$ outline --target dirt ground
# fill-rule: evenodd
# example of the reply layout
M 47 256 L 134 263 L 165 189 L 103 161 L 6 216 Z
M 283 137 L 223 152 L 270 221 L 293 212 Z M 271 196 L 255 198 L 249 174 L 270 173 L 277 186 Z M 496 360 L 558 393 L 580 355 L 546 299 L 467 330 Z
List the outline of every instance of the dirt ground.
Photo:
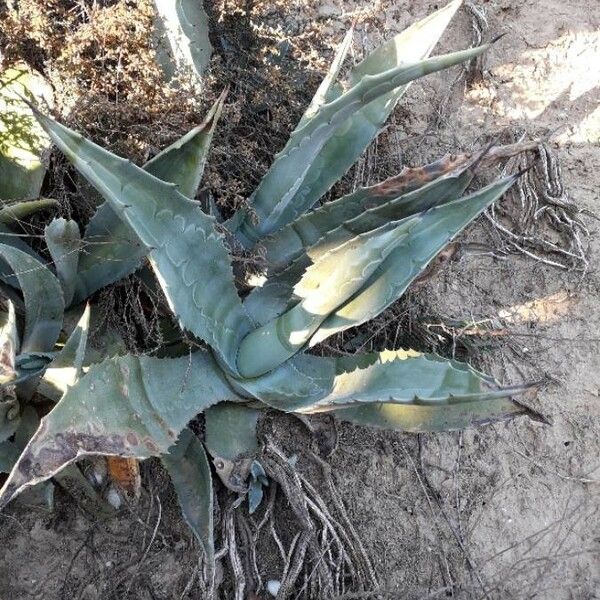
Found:
M 400 327 L 412 326 L 417 344 L 439 343 L 464 354 L 506 383 L 545 381 L 532 405 L 548 419 L 548 425 L 523 418 L 460 433 L 400 435 L 344 425 L 339 428 L 339 445 L 330 459 L 333 477 L 352 523 L 377 571 L 378 593 L 348 594 L 344 598 L 484 598 L 589 600 L 600 597 L 600 273 L 598 268 L 600 199 L 600 6 L 597 0 L 479 0 L 474 11 L 463 6 L 437 49 L 440 53 L 471 44 L 478 21 L 486 38 L 506 32 L 486 58 L 482 73 L 454 70 L 414 84 L 384 131 L 347 178 L 346 185 L 364 185 L 407 164 L 420 164 L 453 149 L 471 149 L 492 139 L 547 138 L 549 151 L 557 158 L 567 199 L 589 213 L 579 215 L 590 234 L 579 233 L 589 265 L 584 260 L 524 246 L 543 261 L 521 252 L 485 216 L 460 239 L 460 255 L 384 315 L 385 339 L 411 339 Z M 144 465 L 144 495 L 141 503 L 105 521 L 90 520 L 65 496 L 58 494 L 54 513 L 24 499 L 0 516 L 0 600 L 83 598 L 177 599 L 203 597 L 197 585 L 196 545 L 180 518 L 168 481 L 154 465 Z M 285 4 L 255 2 L 249 18 L 236 13 L 254 35 L 289 41 L 293 53 L 300 47 L 308 59 L 295 67 L 306 74 L 305 84 L 298 92 L 298 111 L 316 87 L 326 59 L 353 19 L 357 19 L 354 58 L 439 6 L 428 0 L 290 1 Z M 303 451 L 309 439 L 301 426 L 287 421 L 270 424 L 273 439 L 289 455 L 299 455 L 298 468 L 318 486 L 320 477 Z M 233 94 L 251 93 L 256 112 L 262 115 L 258 87 L 268 96 L 280 80 L 268 81 L 255 63 Z M 527 206 L 514 197 L 503 200 L 495 213 L 500 222 L 522 223 Z M 215 41 L 217 68 L 227 66 L 230 20 L 220 18 Z M 285 116 L 273 105 L 267 124 L 281 143 L 297 115 Z M 566 248 L 566 242 L 552 228 L 552 222 L 541 213 L 530 232 Z M 215 150 L 218 165 L 241 169 L 227 154 L 235 141 L 230 133 Z M 260 566 L 262 580 L 277 579 L 282 567 L 277 554 Z M 241 9 L 244 1 L 215 2 L 214 14 Z M 473 335 L 474 324 L 491 325 L 494 334 Z M 365 346 L 381 344 L 381 331 L 366 337 Z M 230 198 L 243 195 L 246 182 L 240 178 Z M 297 598 L 311 597 L 307 587 L 299 590 Z M 261 148 L 254 169 L 260 172 Z M 263 588 L 256 597 L 270 597 Z M 211 183 L 220 175 L 210 170 Z M 567 268 L 548 263 L 564 261 Z

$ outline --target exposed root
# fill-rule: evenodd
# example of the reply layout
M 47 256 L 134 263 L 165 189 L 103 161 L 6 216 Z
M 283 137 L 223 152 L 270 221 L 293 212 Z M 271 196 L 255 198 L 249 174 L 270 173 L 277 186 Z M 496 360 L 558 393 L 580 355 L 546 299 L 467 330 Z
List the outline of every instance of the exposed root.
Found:
M 248 514 L 241 506 L 240 499 L 231 499 L 223 514 L 221 530 L 224 547 L 217 555 L 218 560 L 227 559 L 231 582 L 231 596 L 236 599 L 259 597 L 266 589 L 269 578 L 271 590 L 275 585 L 277 599 L 324 598 L 328 599 L 352 592 L 365 592 L 377 589 L 379 584 L 375 572 L 358 534 L 350 522 L 342 500 L 334 484 L 328 464 L 312 452 L 310 457 L 319 468 L 322 485 L 318 485 L 298 469 L 271 440 L 267 440 L 261 462 L 271 482 L 262 515 L 258 520 Z M 273 551 L 258 555 L 256 549 L 270 546 Z M 321 486 L 326 491 L 326 498 L 322 494 Z
M 560 165 L 555 154 L 545 142 L 539 142 L 533 150 L 536 155 L 535 163 L 516 183 L 513 194 L 520 206 L 520 210 L 515 210 L 502 204 L 490 208 L 485 214 L 499 236 L 501 246 L 497 251 L 506 254 L 518 252 L 546 265 L 565 270 L 575 270 L 585 275 L 589 267 L 588 252 L 589 231 L 582 219 L 582 210 L 568 198 L 563 185 Z M 514 159 L 514 167 L 523 168 L 528 166 L 527 160 L 523 155 Z
M 374 570 L 358 536 L 349 520 L 342 501 L 330 475 L 327 464 L 315 454 L 311 454 L 316 464 L 320 466 L 328 495 L 328 503 L 312 483 L 290 462 L 280 449 L 269 440 L 261 460 L 270 478 L 276 482 L 290 508 L 300 529 L 286 551 L 278 537 L 276 541 L 284 566 L 277 598 L 329 598 L 346 593 L 348 587 L 355 590 L 369 590 L 378 586 Z M 271 493 L 263 524 L 269 521 L 270 531 L 276 534 L 277 526 L 274 518 L 282 511 L 273 511 L 275 493 Z
M 232 505 L 226 512 L 223 519 L 223 539 L 225 539 L 227 544 L 229 561 L 234 582 L 234 600 L 244 600 L 245 596 L 246 583 L 246 579 L 242 561 L 238 549 L 236 535 L 236 530 L 234 508 Z

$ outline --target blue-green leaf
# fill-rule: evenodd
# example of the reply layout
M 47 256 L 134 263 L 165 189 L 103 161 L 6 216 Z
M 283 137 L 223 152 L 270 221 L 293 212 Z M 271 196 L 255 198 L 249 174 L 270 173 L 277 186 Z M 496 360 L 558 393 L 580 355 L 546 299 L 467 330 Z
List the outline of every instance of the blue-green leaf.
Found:
M 85 251 L 80 258 L 75 303 L 80 302 L 99 289 L 117 281 L 134 272 L 148 254 L 148 249 L 140 240 L 133 229 L 114 211 L 108 201 L 100 206 L 86 228 L 84 239 Z M 221 113 L 225 97 L 223 93 L 213 106 L 202 124 L 192 130 L 165 149 L 143 166 L 144 170 L 165 182 L 176 184 L 180 193 L 189 198 L 194 198 L 201 180 L 215 128 Z
M 47 366 L 37 391 L 48 398 L 57 402 L 68 389 L 76 383 L 83 373 L 83 366 L 86 353 L 91 310 L 89 305 L 87 305 L 77 325 L 60 351 Z
M 486 150 L 477 153 L 470 158 L 461 160 L 446 156 L 428 165 L 411 169 L 405 169 L 398 175 L 375 185 L 357 190 L 334 201 L 326 203 L 315 210 L 303 215 L 264 240 L 263 245 L 270 272 L 278 272 L 307 252 L 307 249 L 326 239 L 332 232 L 350 227 L 361 232 L 381 226 L 386 222 L 405 218 L 414 214 L 459 198 L 474 177 L 475 169 Z
M 217 232 L 215 219 L 203 213 L 195 202 L 179 193 L 174 184 L 165 183 L 127 161 L 105 150 L 74 132 L 36 111 L 36 115 L 53 140 L 75 166 L 98 190 L 150 251 L 151 263 L 171 308 L 182 326 L 212 346 L 228 368 L 235 372 L 237 351 L 241 341 L 252 325 L 243 308 L 236 289 L 230 259 L 222 234 Z
M 205 451 L 201 443 L 190 429 L 186 428 L 182 431 L 179 439 L 161 459 L 168 472 L 176 492 L 183 516 L 204 551 L 209 573 L 209 580 L 213 579 L 214 567 L 213 500 L 212 478 L 210 468 Z
M 76 282 L 76 277 L 81 247 L 81 237 L 78 224 L 74 221 L 61 218 L 57 218 L 44 228 L 44 236 L 50 254 L 54 262 L 59 281 L 62 287 L 65 305 L 69 305 L 73 296 Z
M 312 206 L 350 167 L 374 138 L 388 117 L 408 84 L 415 79 L 470 59 L 486 50 L 488 46 L 424 60 L 429 54 L 460 4 L 456 1 L 410 28 L 352 71 L 349 89 L 320 107 L 312 117 L 301 122 L 301 126 L 296 129 L 251 198 L 251 206 L 258 220 L 254 223 L 254 215 L 245 217 L 237 234 L 242 243 L 251 246 L 257 239 L 275 231 L 296 218 Z
M 258 443 L 256 435 L 260 411 L 242 404 L 230 402 L 222 402 L 207 409 L 204 414 L 205 418 L 205 444 L 212 457 L 217 473 L 224 484 L 233 491 L 242 492 L 247 488 L 247 480 L 252 462 L 258 450 Z
M 282 315 L 249 333 L 241 342 L 237 359 L 239 373 L 245 377 L 256 377 L 276 367 L 292 356 L 302 348 L 327 317 L 357 291 L 392 251 L 401 244 L 413 224 L 411 219 L 397 223 L 391 223 L 376 230 L 355 236 L 339 245 L 340 240 L 336 238 L 331 249 L 327 246 L 319 249 L 319 254 L 314 263 L 308 267 L 294 288 L 294 293 L 299 299 L 298 303 Z
M 63 294 L 59 281 L 47 267 L 31 256 L 17 249 L 4 244 L 0 244 L 0 255 L 8 264 L 18 279 L 22 290 L 25 304 L 25 329 L 22 345 L 22 352 L 44 352 L 52 350 L 61 330 L 63 320 L 64 306 Z
M 4 205 L 0 210 L 0 223 L 7 225 L 14 224 L 36 212 L 50 208 L 56 207 L 58 204 L 57 200 L 45 198 L 40 198 L 34 200 L 22 201 Z
M 299 353 L 275 369 L 265 374 L 255 378 L 237 379 L 229 378 L 230 383 L 240 394 L 253 396 L 269 406 L 283 411 L 290 412 L 318 402 L 331 391 L 335 374 L 335 360 Z
M 237 398 L 227 383 L 214 359 L 207 352 L 198 352 L 186 357 L 173 359 L 127 356 L 108 359 L 98 365 L 91 366 L 86 374 L 70 387 L 55 408 L 43 419 L 39 428 L 25 449 L 0 493 L 0 508 L 24 489 L 51 477 L 65 466 L 82 457 L 92 455 L 117 455 L 126 457 L 143 458 L 164 454 L 176 441 L 180 432 L 191 418 L 206 408 L 221 401 Z
M 336 333 L 365 322 L 374 317 L 401 296 L 410 284 L 451 240 L 488 206 L 500 198 L 516 181 L 516 175 L 498 181 L 466 197 L 432 209 L 426 213 L 422 219 L 411 231 L 404 243 L 394 250 L 369 278 L 359 291 L 326 319 L 309 343 L 313 345 Z
M 340 372 L 336 377 L 331 393 L 312 406 L 308 406 L 303 410 L 310 413 L 334 410 L 333 415 L 340 419 L 358 424 L 414 432 L 460 429 L 511 417 L 529 412 L 524 406 L 512 400 L 511 396 L 526 391 L 531 386 L 498 387 L 493 379 L 474 370 L 468 364 L 410 351 L 389 351 L 373 356 L 370 365 Z

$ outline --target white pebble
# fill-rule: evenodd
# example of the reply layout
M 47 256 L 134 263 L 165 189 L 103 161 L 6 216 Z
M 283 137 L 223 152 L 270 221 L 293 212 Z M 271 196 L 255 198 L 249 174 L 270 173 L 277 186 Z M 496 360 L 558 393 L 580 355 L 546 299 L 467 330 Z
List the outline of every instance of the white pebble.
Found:
M 106 498 L 108 502 L 111 506 L 117 510 L 121 507 L 122 503 L 122 498 L 119 492 L 113 487 L 108 490 Z
M 267 589 L 270 594 L 274 597 L 278 594 L 281 584 L 281 582 L 276 580 L 271 580 L 267 582 Z

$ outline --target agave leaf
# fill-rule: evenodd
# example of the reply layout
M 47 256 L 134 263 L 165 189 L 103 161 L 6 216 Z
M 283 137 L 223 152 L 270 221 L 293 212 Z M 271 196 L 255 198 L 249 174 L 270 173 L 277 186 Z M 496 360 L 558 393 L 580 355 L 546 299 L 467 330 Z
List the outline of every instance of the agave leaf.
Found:
M 76 383 L 83 373 L 83 366 L 86 353 L 91 310 L 88 304 L 75 328 L 60 351 L 47 366 L 39 386 L 38 391 L 46 397 L 57 402 L 68 389 Z
M 134 272 L 148 253 L 148 249 L 140 240 L 133 229 L 114 211 L 108 201 L 100 206 L 86 228 L 84 239 L 86 250 L 80 257 L 75 303 L 81 302 L 98 290 Z M 189 198 L 194 198 L 201 180 L 215 128 L 223 107 L 225 91 L 214 104 L 203 123 L 169 146 L 144 165 L 144 170 L 165 182 L 176 184 L 180 193 Z
M 0 222 L 0 243 L 16 248 L 29 255 L 41 262 L 43 262 L 42 257 L 31 248 L 28 244 L 23 241 L 22 237 L 29 237 L 25 235 L 17 233 L 5 224 Z M 15 282 L 13 286 L 18 288 L 18 281 Z
M 16 233 L 6 225 L 0 222 L 0 244 L 4 244 L 18 249 L 28 254 L 40 262 L 44 262 L 42 258 L 26 243 L 22 239 L 23 235 Z M 5 289 L 6 295 L 9 295 L 11 300 L 20 308 L 22 304 L 20 297 L 9 288 L 20 289 L 19 281 L 6 261 L 0 257 L 0 280 L 10 286 Z
M 307 121 L 314 117 L 320 107 L 342 94 L 342 89 L 335 84 L 344 61 L 351 46 L 354 32 L 353 25 L 346 33 L 342 41 L 338 47 L 331 65 L 327 73 L 316 92 L 311 102 L 305 111 L 299 122 L 298 127 L 302 127 Z
M 88 372 L 71 387 L 52 411 L 43 419 L 40 427 L 27 446 L 0 492 L 0 508 L 24 489 L 49 478 L 66 466 L 81 457 L 92 455 L 115 455 L 140 459 L 163 454 L 176 442 L 179 433 L 191 418 L 212 404 L 235 397 L 213 358 L 206 352 L 198 352 L 186 357 L 173 359 L 127 356 L 108 359 L 98 365 L 91 366 Z
M 302 272 L 297 272 L 295 268 L 290 269 L 268 279 L 260 286 L 254 287 L 248 296 L 244 299 L 244 306 L 250 317 L 257 326 L 262 326 L 271 321 L 279 317 L 296 304 L 297 300 L 293 295 L 294 286 L 297 282 Z
M 410 193 L 384 201 L 380 196 L 371 195 L 372 205 L 368 204 L 355 216 L 342 221 L 338 221 L 338 225 L 326 230 L 322 236 L 317 237 L 317 230 L 314 226 L 315 222 L 322 226 L 322 222 L 318 220 L 308 224 L 302 217 L 293 223 L 298 223 L 296 244 L 291 244 L 292 249 L 300 243 L 308 246 L 293 258 L 294 264 L 304 264 L 308 258 L 313 260 L 329 248 L 332 248 L 354 237 L 377 229 L 391 222 L 400 222 L 404 220 L 407 225 L 414 223 L 408 218 L 417 214 L 421 216 L 424 211 L 457 199 L 467 187 L 474 175 L 473 170 L 461 169 L 456 174 L 438 179 Z
M 50 142 L 48 137 L 36 121 L 27 106 L 19 96 L 23 96 L 37 103 L 50 102 L 52 97 L 52 89 L 42 76 L 33 71 L 26 64 L 19 64 L 4 71 L 0 76 L 0 200 L 29 200 L 39 196 L 45 173 L 45 168 L 41 161 L 43 153 L 49 148 Z
M 0 473 L 9 473 L 18 459 L 20 452 L 14 443 L 10 441 L 0 442 Z
M 296 208 L 296 214 L 300 215 L 312 207 L 346 172 L 356 161 L 376 136 L 411 83 L 392 91 L 373 102 L 350 117 L 342 128 L 338 129 L 324 145 L 310 166 L 303 184 L 289 203 Z M 372 52 L 360 63 L 351 70 L 344 86 L 332 88 L 331 93 L 341 94 L 344 88 L 355 86 L 365 75 L 373 75 L 387 71 L 400 65 L 418 61 L 428 57 L 461 4 L 461 0 L 456 0 L 412 25 Z
M 22 411 L 20 417 L 17 421 L 17 426 L 14 430 L 14 441 L 2 441 L 0 444 L 0 472 L 9 473 L 17 460 L 19 455 L 22 451 L 35 431 L 39 423 L 39 419 L 35 410 L 32 406 L 25 406 Z
M 61 331 L 64 308 L 64 303 L 62 291 L 59 281 L 47 267 L 31 256 L 17 249 L 4 244 L 0 244 L 0 255 L 9 265 L 18 279 L 23 293 L 26 311 L 25 318 L 25 331 L 23 336 L 22 353 L 51 351 Z
M 371 232 L 359 235 L 340 245 L 324 251 L 304 273 L 294 289 L 294 293 L 301 300 L 295 306 L 276 319 L 254 330 L 244 338 L 239 348 L 238 365 L 240 374 L 245 377 L 256 377 L 276 367 L 295 354 L 308 340 L 327 316 L 359 289 L 380 264 L 406 237 L 412 223 L 391 223 Z
M 405 242 L 389 255 L 357 293 L 325 320 L 309 343 L 313 345 L 336 333 L 365 322 L 373 318 L 401 296 L 410 284 L 450 241 L 488 206 L 500 198 L 516 181 L 517 176 L 511 176 L 498 181 L 466 197 L 430 210 L 409 234 Z
M 315 210 L 305 214 L 264 240 L 265 255 L 271 271 L 277 272 L 284 268 L 292 261 L 296 260 L 311 247 L 336 229 L 344 228 L 347 222 L 360 224 L 360 232 L 375 228 L 390 220 L 398 220 L 459 197 L 473 179 L 476 167 L 487 150 L 483 150 L 473 155 L 469 160 L 461 161 L 450 155 L 423 167 L 404 169 L 399 175 L 372 186 L 359 189 L 332 202 L 326 203 Z M 380 220 L 374 222 L 373 217 Z
M 42 198 L 34 200 L 22 201 L 3 206 L 0 210 L 0 223 L 7 225 L 12 224 L 27 217 L 36 212 L 57 206 L 58 202 L 54 199 Z
M 252 515 L 261 503 L 263 498 L 263 487 L 268 487 L 269 483 L 265 470 L 257 460 L 253 460 L 250 470 L 250 480 L 248 490 L 248 510 L 250 515 Z
M 65 305 L 70 305 L 75 287 L 77 271 L 81 246 L 81 237 L 78 224 L 74 221 L 56 217 L 50 224 L 45 227 L 44 234 L 47 246 L 55 265 L 59 281 L 62 287 Z
M 17 383 L 44 374 L 37 391 L 48 398 L 57 402 L 66 391 L 68 387 L 74 385 L 83 372 L 84 361 L 92 362 L 87 354 L 87 344 L 91 309 L 88 304 L 71 334 L 59 352 L 40 352 L 20 353 L 16 359 L 17 377 L 12 383 Z
M 209 573 L 209 581 L 213 579 L 214 569 L 213 507 L 212 477 L 206 454 L 202 444 L 190 429 L 186 428 L 182 431 L 178 441 L 161 460 L 168 472 L 176 492 L 183 516 L 196 538 L 203 548 Z
M 235 492 L 241 492 L 246 490 L 248 477 L 252 463 L 258 450 L 258 445 L 256 434 L 260 411 L 242 404 L 229 402 L 223 402 L 208 408 L 205 412 L 205 444 L 212 457 L 218 475 L 226 487 Z
M 75 498 L 79 505 L 95 515 L 108 512 L 108 506 L 103 502 L 98 493 L 75 465 L 71 465 L 56 476 L 56 482 Z M 3 472 L 10 473 L 20 455 L 39 426 L 40 422 L 39 416 L 33 406 L 29 405 L 24 408 L 19 426 L 9 449 L 11 459 L 14 459 L 11 466 L 8 460 L 5 466 L 9 467 Z M 48 498 L 52 498 L 53 486 L 52 482 L 46 482 L 40 485 L 42 495 L 48 502 Z M 0 447 L 0 463 L 2 462 L 2 451 Z M 0 472 L 3 470 L 0 464 Z
M 255 323 L 262 325 L 284 313 L 291 306 L 293 288 L 308 265 L 316 259 L 322 249 L 334 245 L 336 240 L 348 239 L 352 232 L 356 235 L 381 226 L 390 221 L 399 221 L 416 213 L 455 199 L 464 191 L 473 178 L 477 164 L 482 160 L 488 150 L 484 149 L 472 155 L 456 157 L 448 155 L 431 164 L 413 169 L 406 169 L 399 175 L 367 188 L 362 188 L 353 193 L 323 205 L 316 210 L 302 216 L 267 238 L 263 243 L 269 268 L 269 276 L 262 286 L 256 286 L 244 300 L 244 306 Z
M 444 7 L 428 15 L 410 26 L 371 52 L 359 63 L 352 68 L 348 74 L 346 86 L 356 85 L 365 75 L 373 75 L 394 68 L 399 65 L 418 61 L 430 55 L 432 51 L 445 31 L 449 23 L 462 4 L 462 0 L 453 0 Z
M 7 384 L 0 384 L 1 387 L 13 386 L 17 384 L 20 384 L 32 379 L 37 379 L 44 371 L 47 365 L 51 362 L 53 353 L 37 353 L 20 353 L 16 358 L 16 377 Z M 19 390 L 19 395 L 23 397 L 23 392 L 32 394 L 35 389 L 35 385 L 31 381 L 31 385 L 26 389 L 22 387 Z
M 195 197 L 202 178 L 215 129 L 221 115 L 228 90 L 224 90 L 211 108 L 201 124 L 163 150 L 143 166 L 144 170 L 164 181 L 176 184 L 180 193 L 189 198 Z
M 247 215 L 237 233 L 241 242 L 249 246 L 262 237 L 289 223 L 316 203 L 319 197 L 347 171 L 374 138 L 410 82 L 420 77 L 458 64 L 484 52 L 490 45 L 425 60 L 459 5 L 457 0 L 400 35 L 374 58 L 354 69 L 350 79 L 351 87 L 335 99 L 321 106 L 315 114 L 296 129 L 251 198 L 252 207 L 258 219 L 256 223 Z
M 204 9 L 202 0 L 155 0 L 158 17 L 155 23 L 157 34 L 156 52 L 158 61 L 169 81 L 179 72 L 183 74 L 190 71 L 200 78 L 209 63 L 212 52 L 212 47 L 209 40 L 208 17 Z
M 331 391 L 335 374 L 335 360 L 299 353 L 275 369 L 256 378 L 238 379 L 229 378 L 230 382 L 236 391 L 243 395 L 250 395 L 273 408 L 288 412 L 316 403 L 324 397 Z
M 296 304 L 299 298 L 294 293 L 294 289 L 299 283 L 305 271 L 313 264 L 320 260 L 331 250 L 339 247 L 357 237 L 387 225 L 407 232 L 417 221 L 403 217 L 403 215 L 416 211 L 418 207 L 418 200 L 412 200 L 402 205 L 399 198 L 398 206 L 387 207 L 383 206 L 384 214 L 376 215 L 368 211 L 356 218 L 331 228 L 309 246 L 300 250 L 289 265 L 283 271 L 270 275 L 262 285 L 254 288 L 244 301 L 244 306 L 255 323 L 261 326 L 277 318 Z M 432 199 L 441 199 L 441 194 L 433 194 Z M 308 233 L 306 239 L 312 237 Z M 426 207 L 426 202 L 420 202 Z
M 82 242 L 83 250 L 79 258 L 77 277 L 72 303 L 77 304 L 83 301 L 97 291 L 129 275 L 137 270 L 148 253 L 148 248 L 142 243 L 129 226 L 113 210 L 108 202 L 100 206 L 87 225 Z
M 151 263 L 171 308 L 183 327 L 210 344 L 218 353 L 227 367 L 235 372 L 235 357 L 241 340 L 251 327 L 251 323 L 243 308 L 235 286 L 229 255 L 222 236 L 215 228 L 215 219 L 203 213 L 195 202 L 181 195 L 174 184 L 165 183 L 127 161 L 112 154 L 74 132 L 36 111 L 36 115 L 53 140 L 82 174 L 92 183 L 149 249 Z
M 394 351 L 380 353 L 371 365 L 338 373 L 331 393 L 313 406 L 305 408 L 303 412 L 320 412 L 335 409 L 333 414 L 339 419 L 359 424 L 411 432 L 436 431 L 459 429 L 527 413 L 527 408 L 511 399 L 512 395 L 526 391 L 530 386 L 499 388 L 492 379 L 476 371 L 466 364 L 410 351 Z
M 20 419 L 20 407 L 17 399 L 15 387 L 11 384 L 16 380 L 16 355 L 19 350 L 19 341 L 14 304 L 8 299 L 8 313 L 4 313 L 5 318 L 0 331 L 0 382 L 4 387 L 0 391 L 0 443 L 5 442 L 17 429 Z M 9 452 L 10 448 L 4 451 Z

